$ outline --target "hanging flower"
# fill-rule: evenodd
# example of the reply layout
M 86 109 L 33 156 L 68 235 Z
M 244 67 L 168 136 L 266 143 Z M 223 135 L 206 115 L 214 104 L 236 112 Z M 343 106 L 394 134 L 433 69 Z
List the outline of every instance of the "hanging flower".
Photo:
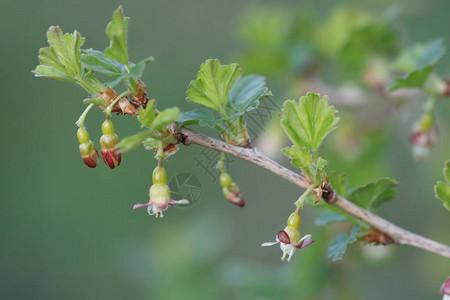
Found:
M 302 237 L 300 232 L 298 229 L 300 225 L 301 219 L 297 209 L 295 212 L 291 214 L 288 220 L 287 225 L 284 229 L 279 231 L 275 239 L 275 242 L 265 242 L 260 245 L 264 247 L 267 246 L 271 246 L 276 244 L 280 244 L 280 247 L 283 253 L 281 260 L 285 259 L 286 255 L 288 256 L 287 261 L 289 262 L 296 250 L 303 248 L 313 243 L 314 241 L 311 234 L 308 234 Z
M 428 157 L 430 150 L 438 143 L 439 137 L 438 129 L 434 124 L 434 116 L 430 113 L 425 113 L 422 117 L 418 123 L 413 126 L 413 132 L 410 138 L 412 145 L 412 149 L 414 158 L 419 159 Z
M 87 166 L 91 168 L 95 168 L 97 164 L 99 157 L 97 150 L 94 145 L 92 141 L 90 140 L 89 135 L 85 128 L 79 128 L 77 132 L 77 137 L 80 143 L 79 148 L 80 154 L 83 161 L 86 165 Z
M 224 195 L 229 202 L 240 207 L 242 207 L 245 205 L 245 201 L 242 197 L 241 192 L 238 186 L 233 182 L 231 177 L 228 173 L 224 172 L 221 172 L 220 176 L 220 180 L 219 180 L 222 187 L 222 190 Z
M 102 132 L 103 134 L 100 139 L 101 151 L 103 159 L 106 165 L 113 169 L 121 164 L 121 154 L 120 149 L 116 146 L 119 142 L 118 136 L 114 132 L 114 127 L 112 122 L 107 118 L 102 125 Z
M 147 207 L 147 212 L 151 215 L 155 215 L 155 217 L 164 217 L 163 213 L 169 206 L 173 206 L 179 204 L 187 204 L 190 202 L 186 199 L 180 200 L 174 200 L 170 198 L 170 190 L 166 183 L 167 177 L 166 171 L 163 167 L 159 166 L 154 170 L 152 178 L 153 184 L 149 191 L 149 195 L 150 199 L 147 204 L 137 204 L 133 206 L 133 210 L 142 207 Z

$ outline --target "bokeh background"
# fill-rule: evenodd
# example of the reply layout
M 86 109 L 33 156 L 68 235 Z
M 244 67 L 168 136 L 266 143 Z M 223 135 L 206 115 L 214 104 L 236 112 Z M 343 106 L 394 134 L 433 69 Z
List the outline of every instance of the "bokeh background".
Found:
M 296 253 L 291 263 L 280 263 L 281 252 L 277 247 L 261 248 L 259 243 L 272 240 L 278 230 L 282 228 L 300 192 L 296 187 L 248 163 L 232 159 L 230 171 L 248 203 L 244 209 L 232 206 L 222 196 L 219 185 L 194 162 L 203 149 L 196 146 L 185 147 L 165 164 L 170 177 L 186 170 L 199 178 L 203 189 L 202 196 L 196 204 L 187 208 L 170 208 L 163 219 L 156 220 L 142 211 L 131 211 L 132 204 L 146 202 L 151 175 L 156 162 L 143 148 L 124 155 L 122 165 L 113 171 L 101 165 L 92 170 L 85 167 L 79 157 L 75 123 L 83 108 L 84 91 L 75 86 L 33 77 L 31 71 L 37 64 L 38 48 L 46 45 L 45 32 L 50 25 L 60 25 L 66 31 L 79 30 L 87 39 L 85 48 L 104 49 L 108 43 L 104 30 L 117 6 L 122 3 L 126 15 L 131 17 L 129 32 L 130 54 L 134 61 L 152 55 L 156 58 L 144 75 L 151 97 L 157 99 L 161 108 L 177 105 L 184 109 L 192 108 L 184 100 L 188 82 L 194 78 L 201 62 L 208 58 L 218 58 L 228 63 L 239 57 L 242 45 L 236 32 L 239 17 L 254 6 L 269 3 L 275 7 L 308 9 L 315 12 L 315 18 L 325 17 L 336 5 L 351 5 L 380 14 L 395 2 L 389 1 L 253 1 L 249 0 L 133 1 L 74 1 L 62 0 L 20 1 L 4 0 L 0 14 L 3 41 L 0 50 L 3 70 L 0 83 L 2 98 L 1 136 L 0 227 L 0 299 L 352 299 L 439 299 L 438 288 L 450 273 L 450 260 L 408 246 L 377 248 L 352 243 L 342 261 L 332 263 L 326 256 L 326 250 L 334 235 L 349 228 L 343 225 L 326 228 L 314 225 L 314 219 L 320 212 L 308 206 L 303 212 L 302 231 L 311 232 L 316 240 L 314 245 Z M 349 182 L 352 187 L 389 175 L 400 182 L 398 199 L 382 206 L 378 211 L 382 216 L 416 232 L 450 245 L 450 216 L 434 197 L 432 186 L 441 178 L 443 162 L 450 154 L 449 101 L 438 103 L 437 121 L 441 131 L 441 141 L 427 161 L 416 162 L 412 158 L 407 136 L 419 109 L 408 107 L 391 117 L 386 128 L 385 143 L 368 156 L 367 164 L 358 164 L 333 152 L 333 138 L 324 149 L 329 154 L 330 169 L 336 168 L 349 174 Z M 449 25 L 450 4 L 448 0 L 399 1 L 400 13 L 398 22 L 407 44 L 427 41 L 436 37 L 450 38 Z M 128 135 L 139 129 L 132 117 L 115 118 L 116 129 L 120 137 Z M 90 113 L 87 125 L 94 140 L 100 136 L 101 112 Z M 274 94 L 273 100 L 281 104 L 285 96 L 282 84 L 269 80 L 268 84 Z M 439 71 L 445 75 L 450 71 L 450 54 L 440 62 Z M 287 161 L 278 156 L 278 160 L 288 166 Z M 340 136 L 341 127 L 333 135 Z

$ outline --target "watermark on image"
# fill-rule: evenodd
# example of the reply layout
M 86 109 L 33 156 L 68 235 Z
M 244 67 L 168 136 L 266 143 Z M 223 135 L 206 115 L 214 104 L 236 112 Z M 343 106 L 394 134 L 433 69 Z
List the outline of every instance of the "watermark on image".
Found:
M 271 98 L 267 98 L 260 102 L 258 108 L 247 113 L 245 117 L 248 134 L 250 137 L 252 144 L 259 136 L 260 132 L 262 132 L 274 115 L 280 113 L 280 108 L 276 102 Z M 196 167 L 202 169 L 204 175 L 210 178 L 214 182 L 216 181 L 219 175 L 219 171 L 216 169 L 216 165 L 220 157 L 220 152 L 209 148 L 203 148 L 203 150 L 193 157 Z M 230 164 L 235 162 L 226 156 L 224 163 L 226 168 L 228 168 Z M 221 135 L 219 134 L 217 139 L 222 139 Z
M 185 172 L 181 172 L 170 178 L 168 185 L 171 191 L 171 197 L 178 200 L 185 199 L 189 201 L 189 204 L 183 205 L 177 206 L 181 208 L 191 207 L 195 205 L 200 199 L 203 193 L 203 189 L 200 181 L 198 177 L 191 173 Z

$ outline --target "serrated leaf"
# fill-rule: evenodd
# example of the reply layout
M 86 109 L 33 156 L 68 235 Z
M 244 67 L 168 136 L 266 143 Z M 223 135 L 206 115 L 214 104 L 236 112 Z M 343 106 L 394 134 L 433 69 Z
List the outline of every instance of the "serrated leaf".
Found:
M 336 222 L 340 222 L 347 221 L 347 219 L 344 215 L 331 211 L 325 211 L 322 215 L 315 219 L 315 225 L 317 226 L 321 226 Z
M 350 193 L 348 199 L 363 208 L 369 210 L 377 206 L 382 202 L 390 200 L 396 196 L 396 188 L 398 184 L 395 180 L 388 178 L 382 178 L 374 183 L 370 183 L 366 185 L 359 187 Z
M 104 53 L 93 49 L 82 50 L 81 61 L 83 66 L 97 72 L 110 76 L 119 76 L 128 71 L 125 65 L 120 63 L 114 59 L 107 58 Z
M 202 109 L 195 109 L 190 111 L 184 112 L 178 120 L 181 126 L 182 125 L 196 125 L 213 127 L 221 122 L 221 120 L 216 120 L 213 113 L 211 111 Z
M 328 161 L 320 157 L 319 156 L 316 162 L 315 168 L 320 171 L 324 170 L 324 168 L 328 165 Z
M 308 150 L 304 149 L 299 149 L 299 148 L 295 146 L 290 146 L 292 147 L 288 147 L 281 150 L 284 154 L 290 158 L 291 158 L 291 164 L 308 172 L 310 167 L 312 163 L 312 156 L 310 152 Z
M 260 100 L 273 94 L 265 87 L 266 83 L 263 76 L 248 75 L 239 78 L 236 80 L 231 89 L 228 98 L 228 104 L 236 111 L 241 113 L 241 114 L 254 109 L 258 107 Z
M 76 76 L 82 74 L 80 48 L 84 42 L 85 39 L 81 37 L 80 33 L 76 31 L 72 34 L 68 33 L 64 34 L 59 26 L 51 26 L 47 32 L 47 37 L 50 47 L 41 48 L 39 51 L 39 57 L 40 65 L 33 71 L 37 77 L 44 77 L 57 80 L 73 82 L 76 82 Z
M 445 208 L 450 211 L 450 185 L 448 185 L 441 181 L 439 181 L 434 187 L 435 197 L 442 201 Z
M 237 64 L 225 65 L 221 65 L 219 60 L 215 59 L 210 59 L 201 64 L 196 80 L 190 82 L 187 94 L 187 100 L 203 105 L 221 112 L 223 112 L 227 102 L 230 91 L 235 81 L 241 74 L 241 69 Z
M 117 10 L 113 13 L 113 17 L 111 22 L 107 26 L 106 33 L 110 41 L 110 46 L 105 49 L 105 54 L 107 58 L 115 59 L 117 61 L 125 65 L 129 65 L 128 51 L 127 46 L 127 37 L 128 25 L 129 17 L 124 17 L 123 12 L 122 6 L 119 6 Z
M 392 84 L 388 87 L 387 91 L 393 91 L 402 88 L 411 88 L 415 87 L 420 88 L 424 85 L 429 76 L 434 70 L 437 63 L 444 55 L 446 50 L 442 39 L 437 39 L 424 46 L 422 50 L 420 55 L 409 56 L 417 60 L 413 63 L 415 68 L 401 78 L 396 78 Z
M 155 102 L 154 100 L 150 100 L 147 104 L 145 110 L 142 106 L 138 108 L 140 109 L 139 110 L 137 118 L 141 125 L 146 127 L 150 127 L 155 118 L 156 113 L 155 112 Z
M 152 123 L 150 127 L 151 131 L 160 131 L 165 128 L 165 127 L 171 123 L 175 122 L 179 117 L 180 116 L 180 112 L 179 108 L 175 107 L 171 108 L 169 108 L 162 111 L 158 114 Z
M 341 196 L 345 198 L 347 198 L 347 194 L 348 189 L 347 184 L 347 176 L 343 173 L 341 173 L 337 171 L 333 171 L 328 174 L 328 176 L 329 180 L 332 187 L 334 191 L 335 191 Z
M 335 238 L 332 242 L 328 249 L 327 256 L 332 259 L 331 260 L 335 262 L 336 261 L 342 259 L 343 256 L 347 248 L 347 245 L 354 242 L 355 240 L 356 235 L 360 228 L 360 225 L 355 225 L 349 235 L 344 233 L 340 234 L 337 236 Z
M 281 124 L 285 132 L 296 147 L 312 150 L 318 148 L 324 139 L 330 132 L 336 128 L 336 125 L 340 118 L 336 116 L 337 112 L 333 106 L 329 106 L 329 101 L 327 96 L 322 97 L 318 94 L 313 93 L 309 93 L 305 96 L 302 96 L 299 100 L 299 102 L 292 100 L 285 101 L 282 113 Z

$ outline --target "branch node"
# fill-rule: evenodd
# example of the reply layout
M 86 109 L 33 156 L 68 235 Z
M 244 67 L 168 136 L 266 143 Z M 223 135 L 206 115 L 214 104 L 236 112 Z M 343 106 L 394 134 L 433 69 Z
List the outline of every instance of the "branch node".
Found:
M 322 189 L 322 198 L 328 203 L 333 203 L 337 199 L 335 191 L 334 191 L 329 183 L 326 183 L 324 187 Z

